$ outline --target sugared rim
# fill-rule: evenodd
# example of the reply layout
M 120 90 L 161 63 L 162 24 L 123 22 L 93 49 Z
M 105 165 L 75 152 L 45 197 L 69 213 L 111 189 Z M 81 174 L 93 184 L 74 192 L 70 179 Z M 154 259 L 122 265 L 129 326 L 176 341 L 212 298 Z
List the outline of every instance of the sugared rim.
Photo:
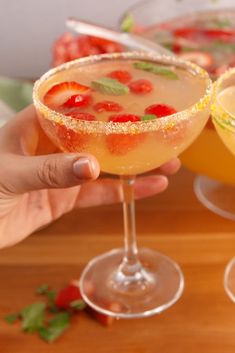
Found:
M 230 112 L 229 112 L 218 102 L 217 98 L 220 88 L 224 81 L 231 77 L 233 75 L 235 75 L 235 68 L 229 68 L 225 73 L 221 75 L 213 85 L 212 102 L 211 110 L 212 114 L 212 117 L 216 123 L 222 127 L 230 130 L 234 130 L 235 128 L 235 115 Z
M 179 121 L 186 120 L 191 116 L 205 109 L 208 105 L 210 101 L 212 92 L 212 83 L 207 72 L 198 66 L 194 64 L 175 57 L 143 52 L 127 52 L 123 53 L 105 54 L 91 56 L 74 60 L 61 65 L 46 72 L 35 84 L 33 90 L 33 99 L 36 109 L 48 119 L 60 124 L 62 124 L 74 130 L 109 134 L 110 133 L 123 133 L 134 134 L 142 132 L 154 131 L 174 125 Z M 196 75 L 204 78 L 207 83 L 204 96 L 202 96 L 200 100 L 188 108 L 177 113 L 163 118 L 146 121 L 121 123 L 114 122 L 92 121 L 76 120 L 69 116 L 66 116 L 49 108 L 41 101 L 38 93 L 41 86 L 49 78 L 58 73 L 72 68 L 78 66 L 93 64 L 105 60 L 126 60 L 124 59 L 145 60 L 159 62 L 162 64 L 173 65 L 192 72 Z

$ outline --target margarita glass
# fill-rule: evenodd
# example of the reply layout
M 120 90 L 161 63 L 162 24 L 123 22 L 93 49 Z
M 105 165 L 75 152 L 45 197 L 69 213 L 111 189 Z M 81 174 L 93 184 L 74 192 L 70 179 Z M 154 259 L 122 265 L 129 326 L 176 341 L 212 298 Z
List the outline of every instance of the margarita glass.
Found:
M 232 68 L 220 77 L 215 84 L 213 97 L 212 108 L 212 115 L 214 124 L 219 136 L 224 144 L 232 154 L 234 159 L 235 151 L 235 68 Z M 226 267 L 224 279 L 224 283 L 225 289 L 230 298 L 235 302 L 235 258 L 233 258 Z
M 125 29 L 133 31 L 172 50 L 175 54 L 184 59 L 193 61 L 208 71 L 212 79 L 216 79 L 230 67 L 235 66 L 235 9 L 233 0 L 214 1 L 210 0 L 184 0 L 180 1 L 172 0 L 167 0 L 163 2 L 156 0 L 147 0 L 138 3 L 127 10 L 121 21 Z M 224 217 L 235 220 L 235 160 L 220 140 L 210 119 L 201 134 L 190 147 L 183 152 L 180 157 L 183 165 L 199 175 L 195 178 L 194 189 L 197 197 L 208 209 Z M 216 152 L 216 161 L 210 157 Z
M 77 152 L 89 152 L 98 159 L 102 171 L 120 176 L 123 190 L 124 236 L 124 249 L 116 249 L 95 258 L 87 266 L 81 275 L 80 286 L 83 298 L 93 308 L 103 313 L 113 316 L 127 318 L 148 316 L 160 312 L 175 303 L 181 295 L 184 285 L 183 275 L 178 265 L 168 257 L 155 251 L 143 248 L 138 250 L 136 240 L 134 199 L 133 190 L 135 175 L 153 170 L 178 155 L 198 136 L 208 119 L 212 84 L 207 73 L 195 65 L 175 58 L 147 53 L 133 52 L 129 53 L 97 55 L 69 62 L 49 71 L 36 82 L 33 97 L 40 123 L 53 142 L 64 151 Z M 65 102 L 62 110 L 50 108 L 48 103 L 59 85 L 72 79 L 84 87 L 91 87 L 92 103 L 83 97 L 83 106 L 82 113 L 85 119 L 81 119 L 78 107 L 78 116 L 74 115 L 74 109 L 65 112 L 72 98 Z M 122 89 L 117 91 L 104 87 L 101 83 L 113 83 L 113 79 L 109 80 L 111 72 L 119 81 L 115 79 L 115 86 Z M 156 117 L 155 112 L 156 107 L 168 109 L 168 114 Z M 111 111 L 120 111 L 120 105 L 122 112 L 114 115 Z M 137 82 L 145 83 L 138 86 Z

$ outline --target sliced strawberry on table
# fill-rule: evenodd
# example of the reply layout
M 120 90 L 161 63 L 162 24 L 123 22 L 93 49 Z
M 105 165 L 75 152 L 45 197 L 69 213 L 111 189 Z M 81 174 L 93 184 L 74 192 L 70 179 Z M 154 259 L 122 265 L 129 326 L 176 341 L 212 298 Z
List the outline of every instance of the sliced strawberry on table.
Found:
M 67 82 L 62 82 L 55 85 L 50 88 L 47 92 L 44 97 L 44 103 L 51 108 L 58 108 L 64 104 L 70 97 L 75 95 L 88 93 L 90 90 L 90 88 L 77 82 L 73 81 L 69 81 Z
M 149 93 L 153 90 L 153 86 L 151 82 L 148 80 L 144 79 L 140 79 L 135 81 L 134 81 L 129 84 L 130 91 L 133 93 L 138 94 L 145 94 Z
M 92 315 L 98 322 L 104 326 L 109 326 L 114 322 L 115 318 L 111 316 L 106 315 L 93 310 Z
M 115 102 L 111 101 L 100 101 L 102 102 L 97 102 L 93 107 L 94 110 L 99 113 L 104 112 L 119 112 L 123 110 L 123 107 L 119 104 Z
M 63 105 L 63 107 L 68 108 L 84 108 L 88 107 L 91 103 L 92 102 L 92 98 L 91 95 L 87 94 L 78 94 L 76 95 L 72 95 Z
M 61 289 L 58 293 L 55 300 L 56 306 L 60 309 L 70 309 L 71 307 L 70 305 L 73 301 L 82 299 L 80 291 L 78 287 L 72 284 L 69 285 Z
M 164 104 L 155 104 L 150 106 L 145 109 L 145 114 L 149 114 L 154 115 L 159 118 L 171 115 L 176 113 L 177 111 L 172 107 L 168 105 Z
M 110 316 L 99 312 L 89 307 L 88 310 L 88 311 L 98 322 L 104 326 L 109 326 L 115 321 L 115 317 Z M 106 309 L 111 311 L 115 313 L 117 313 L 121 311 L 121 305 L 117 302 L 110 302 L 105 305 Z
M 111 134 L 107 135 L 106 140 L 106 144 L 109 151 L 112 154 L 121 156 L 136 148 L 141 142 L 143 142 L 145 136 L 142 132 L 141 134 Z M 117 114 L 119 115 L 114 115 L 109 118 L 109 122 L 110 121 L 118 123 L 123 123 L 132 122 L 134 123 L 140 121 L 141 119 L 138 115 L 130 114 Z
M 191 52 L 183 53 L 179 53 L 179 57 L 185 60 L 191 61 L 192 62 L 202 67 L 207 69 L 211 67 L 213 64 L 213 59 L 212 55 L 206 52 L 197 51 L 193 51 Z
M 107 77 L 111 77 L 110 78 L 118 80 L 121 83 L 126 84 L 132 80 L 132 76 L 128 71 L 122 70 L 116 70 L 114 71 L 113 71 L 107 74 Z

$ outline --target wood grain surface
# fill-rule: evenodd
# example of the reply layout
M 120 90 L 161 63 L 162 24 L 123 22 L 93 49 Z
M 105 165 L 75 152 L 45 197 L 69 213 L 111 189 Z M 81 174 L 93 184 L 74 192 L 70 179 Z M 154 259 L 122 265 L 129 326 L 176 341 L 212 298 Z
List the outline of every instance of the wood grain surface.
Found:
M 235 253 L 235 223 L 221 218 L 204 208 L 197 200 L 193 192 L 194 175 L 182 169 L 178 174 L 170 179 L 170 185 L 166 193 L 137 202 L 137 224 L 139 245 L 153 248 L 162 252 L 175 259 L 182 267 L 185 277 L 186 284 L 182 299 L 171 308 L 160 314 L 146 319 L 118 320 L 110 327 L 106 328 L 84 314 L 79 315 L 74 319 L 71 327 L 56 343 L 48 344 L 42 341 L 35 335 L 21 333 L 18 324 L 9 327 L 1 318 L 11 312 L 17 311 L 25 305 L 37 300 L 34 293 L 37 286 L 42 283 L 47 283 L 56 288 L 60 288 L 71 279 L 78 278 L 86 263 L 93 257 L 112 248 L 122 246 L 122 210 L 120 205 L 109 206 L 78 210 L 64 216 L 56 222 L 33 235 L 17 246 L 0 251 L 0 353 L 66 353 L 70 352 L 87 353 L 235 353 L 235 306 L 227 297 L 223 288 L 223 275 L 226 263 Z

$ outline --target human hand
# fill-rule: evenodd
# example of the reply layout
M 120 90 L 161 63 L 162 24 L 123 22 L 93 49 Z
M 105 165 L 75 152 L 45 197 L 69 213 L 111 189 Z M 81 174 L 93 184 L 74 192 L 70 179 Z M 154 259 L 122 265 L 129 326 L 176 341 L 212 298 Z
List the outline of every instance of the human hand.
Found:
M 122 200 L 121 186 L 118 179 L 110 178 L 98 178 L 100 171 L 98 162 L 93 156 L 83 153 L 59 153 L 55 146 L 51 143 L 42 130 L 38 122 L 34 106 L 30 106 L 17 114 L 13 120 L 0 129 L 0 163 L 1 167 L 0 178 L 0 248 L 12 245 L 20 241 L 37 229 L 47 224 L 76 207 L 84 207 L 115 203 Z M 168 180 L 166 176 L 175 173 L 180 167 L 179 159 L 174 159 L 156 170 L 150 175 L 137 178 L 135 185 L 135 198 L 142 198 L 150 196 L 165 190 L 168 184 Z

